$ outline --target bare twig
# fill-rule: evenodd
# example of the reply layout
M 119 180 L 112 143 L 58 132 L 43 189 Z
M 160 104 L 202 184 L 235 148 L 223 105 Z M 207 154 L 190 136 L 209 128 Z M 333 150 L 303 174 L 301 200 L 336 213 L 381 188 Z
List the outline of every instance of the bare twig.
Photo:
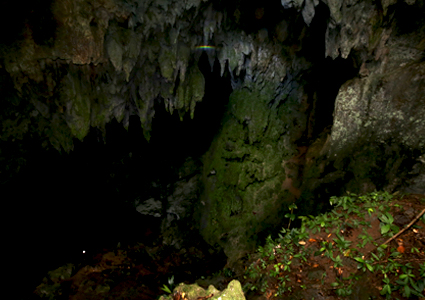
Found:
M 420 258 L 418 259 L 392 259 L 393 261 L 397 261 L 401 263 L 405 263 L 414 261 L 418 262 L 422 262 L 425 261 L 425 258 Z M 372 265 L 380 264 L 385 263 L 389 262 L 387 261 L 389 260 L 385 260 L 383 261 L 377 261 L 372 263 Z
M 425 213 L 425 209 L 423 209 L 406 227 L 398 232 L 397 234 L 393 236 L 382 244 L 381 246 L 387 244 L 397 237 L 409 228 Z

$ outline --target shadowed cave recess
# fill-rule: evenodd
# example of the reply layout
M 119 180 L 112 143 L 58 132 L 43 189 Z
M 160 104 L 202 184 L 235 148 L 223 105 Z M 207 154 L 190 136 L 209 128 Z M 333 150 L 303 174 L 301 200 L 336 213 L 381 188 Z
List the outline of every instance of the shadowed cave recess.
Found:
M 1 102 L 0 181 L 5 216 L 5 244 L 13 259 L 6 265 L 18 299 L 36 299 L 47 297 L 38 287 L 48 272 L 70 263 L 70 279 L 60 283 L 60 290 L 50 291 L 58 299 L 79 299 L 86 266 L 98 266 L 113 279 L 106 294 L 99 290 L 93 299 L 156 299 L 164 292 L 160 289 L 173 275 L 176 282 L 190 283 L 223 270 L 237 275 L 247 255 L 263 244 L 268 235 L 275 236 L 288 221 L 284 217 L 290 204 L 297 203 L 299 215 L 315 215 L 329 210 L 329 196 L 342 196 L 348 191 L 360 194 L 377 190 L 425 194 L 425 60 L 425 23 L 409 19 L 424 20 L 425 1 L 378 1 L 290 0 L 254 2 L 238 1 L 139 1 L 101 0 L 84 1 L 52 0 L 22 5 L 10 0 L 1 4 L 0 79 Z M 105 266 L 102 262 L 108 253 L 115 253 Z M 17 16 L 11 22 L 6 16 L 13 13 Z M 123 290 L 132 290 L 133 294 L 118 294 Z

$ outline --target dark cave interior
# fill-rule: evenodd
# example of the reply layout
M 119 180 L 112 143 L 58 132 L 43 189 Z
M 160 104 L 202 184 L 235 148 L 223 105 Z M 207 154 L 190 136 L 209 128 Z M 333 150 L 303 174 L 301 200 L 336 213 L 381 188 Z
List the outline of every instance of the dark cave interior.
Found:
M 194 120 L 186 114 L 181 122 L 178 111 L 171 115 L 165 109 L 161 98 L 156 102 L 150 142 L 145 141 L 139 118 L 131 116 L 128 130 L 114 120 L 106 128 L 106 135 L 93 127 L 88 136 L 81 142 L 75 139 L 73 152 L 66 154 L 59 154 L 55 151 L 46 152 L 36 139 L 21 146 L 28 153 L 26 166 L 20 170 L 19 175 L 4 184 L 6 195 L 12 195 L 18 205 L 9 209 L 19 211 L 14 224 L 26 224 L 25 229 L 12 228 L 14 235 L 12 239 L 20 265 L 32 265 L 28 292 L 32 291 L 47 272 L 69 262 L 80 263 L 90 255 L 104 248 L 113 248 L 119 243 L 123 245 L 141 241 L 146 244 L 152 243 L 159 234 L 160 220 L 137 213 L 129 202 L 136 197 L 166 197 L 167 185 L 178 178 L 177 170 L 187 157 L 198 159 L 208 148 L 214 136 L 220 128 L 221 119 L 226 110 L 227 99 L 232 90 L 230 74 L 226 71 L 220 78 L 220 64 L 215 61 L 212 73 L 207 54 L 203 53 L 199 61 L 199 67 L 205 78 L 206 88 L 204 100 L 197 104 Z M 313 136 L 332 124 L 333 102 L 340 85 L 354 73 L 350 62 L 325 59 L 315 51 L 316 47 L 301 51 L 317 63 L 306 80 L 310 82 L 307 86 L 317 93 L 316 109 L 313 113 L 315 120 Z M 276 226 L 257 235 L 259 242 L 269 234 L 279 232 Z M 306 45 L 306 49 L 320 39 L 316 37 Z M 40 239 L 40 232 L 46 232 L 45 239 Z M 83 248 L 89 253 L 82 255 Z M 216 266 L 224 265 L 225 260 Z M 322 75 L 324 69 L 327 76 Z
M 198 66 L 205 79 L 205 95 L 202 102 L 197 103 L 193 120 L 187 112 L 181 119 L 178 110 L 171 114 L 165 109 L 164 99 L 156 98 L 154 106 L 155 114 L 151 125 L 150 140 L 146 141 L 140 119 L 136 116 L 130 116 L 128 129 L 114 119 L 102 131 L 93 127 L 82 142 L 74 138 L 74 150 L 69 153 L 60 153 L 55 150 L 45 151 L 38 137 L 27 135 L 22 143 L 11 140 L 2 143 L 1 154 L 17 160 L 24 152 L 26 164 L 12 177 L 1 175 L 1 188 L 7 199 L 6 210 L 12 212 L 13 220 L 7 224 L 7 241 L 13 249 L 13 258 L 17 263 L 11 267 L 11 272 L 19 277 L 21 267 L 27 267 L 28 287 L 22 289 L 22 293 L 31 293 L 48 271 L 67 263 L 83 264 L 90 256 L 104 249 L 116 248 L 118 243 L 123 247 L 140 242 L 151 246 L 158 242 L 162 219 L 140 214 L 135 210 L 133 202 L 136 197 L 147 199 L 152 197 L 166 201 L 169 191 L 169 186 L 179 179 L 179 169 L 189 156 L 198 163 L 198 173 L 202 172 L 201 159 L 220 130 L 224 116 L 228 113 L 228 100 L 234 86 L 244 79 L 244 71 L 238 76 L 226 70 L 221 77 L 220 64 L 216 58 L 212 69 L 207 52 L 199 54 Z M 342 84 L 358 76 L 360 59 L 352 52 L 347 59 L 325 58 L 325 32 L 330 13 L 326 5 L 322 3 L 317 6 L 316 15 L 309 28 L 305 26 L 302 16 L 291 9 L 285 11 L 279 1 L 270 1 L 261 6 L 252 3 L 245 5 L 240 1 L 229 3 L 218 1 L 215 5 L 218 10 L 223 9 L 232 12 L 240 8 L 241 19 L 227 25 L 251 35 L 265 29 L 270 40 L 279 40 L 279 33 L 274 29 L 287 18 L 289 36 L 286 43 L 294 43 L 295 53 L 286 53 L 297 61 L 312 66 L 309 70 L 293 75 L 298 84 L 304 84 L 308 99 L 309 123 L 305 132 L 295 144 L 307 147 L 332 126 L 335 99 Z M 54 44 L 56 24 L 51 12 L 51 1 L 44 1 L 42 5 L 31 4 L 10 24 L 6 24 L 5 10 L 1 10 L 4 17 L 0 19 L 1 31 L 4 35 L 0 47 L 17 46 L 24 37 L 25 28 L 30 30 L 36 43 L 47 47 Z M 355 179 L 349 171 L 345 177 L 328 184 L 324 184 L 315 190 L 317 214 L 329 209 L 328 196 L 343 194 L 342 183 Z M 187 275 L 184 280 L 192 281 L 208 268 L 213 272 L 223 268 L 227 260 L 222 252 L 216 251 L 209 259 L 208 267 L 193 266 L 191 276 Z M 2 97 L 16 100 L 13 105 L 19 110 L 25 110 L 12 88 L 13 84 L 5 70 L 0 69 Z M 400 32 L 408 32 L 420 25 L 408 26 L 409 13 L 415 13 L 403 4 L 400 13 Z M 282 224 L 272 224 L 257 236 L 259 244 L 270 234 L 276 235 L 288 221 L 282 219 Z M 390 145 L 380 150 L 384 158 L 388 151 L 404 151 Z M 18 10 L 18 2 L 9 0 L 4 3 L 13 10 Z M 353 167 L 356 157 L 351 161 L 343 161 L 348 170 Z M 205 253 L 209 251 L 207 244 L 202 241 L 199 245 Z M 388 162 L 382 159 L 380 169 L 388 168 Z M 378 183 L 381 174 L 371 173 Z M 2 109 L 14 102 L 0 103 Z M 324 173 L 330 173 L 334 170 L 328 165 Z M 67 73 L 64 67 L 56 71 Z M 161 280 L 165 280 L 167 275 L 162 274 Z M 82 254 L 82 250 L 87 250 L 88 254 Z
M 178 169 L 188 156 L 197 160 L 208 148 L 212 139 L 220 127 L 220 121 L 225 110 L 228 97 L 231 91 L 229 74 L 220 75 L 220 65 L 216 62 L 212 73 L 206 54 L 202 54 L 198 64 L 206 79 L 206 92 L 203 101 L 197 104 L 195 115 L 193 119 L 186 115 L 182 122 L 177 111 L 172 115 L 164 109 L 164 105 L 160 99 L 155 106 L 155 115 L 152 125 L 152 137 L 148 143 L 144 137 L 140 121 L 137 116 L 131 116 L 128 130 L 114 120 L 106 126 L 106 135 L 93 127 L 84 141 L 74 140 L 75 149 L 71 152 L 59 154 L 56 150 L 45 151 L 37 139 L 29 140 L 18 146 L 12 140 L 8 143 L 10 147 L 5 147 L 12 153 L 15 147 L 26 152 L 26 164 L 17 175 L 2 184 L 3 193 L 14 199 L 9 208 L 16 217 L 10 227 L 10 241 L 15 247 L 14 255 L 19 259 L 18 265 L 26 266 L 31 264 L 29 293 L 33 290 L 47 272 L 69 262 L 80 264 L 93 254 L 105 249 L 115 248 L 119 242 L 122 247 L 139 242 L 150 246 L 158 238 L 161 222 L 159 218 L 138 214 L 131 203 L 137 197 L 143 198 L 156 197 L 162 199 L 167 198 L 167 186 L 178 179 Z M 215 265 L 223 267 L 225 259 L 217 254 L 213 260 L 220 259 Z M 82 250 L 86 250 L 86 254 L 82 255 Z M 204 268 L 198 272 L 205 272 Z

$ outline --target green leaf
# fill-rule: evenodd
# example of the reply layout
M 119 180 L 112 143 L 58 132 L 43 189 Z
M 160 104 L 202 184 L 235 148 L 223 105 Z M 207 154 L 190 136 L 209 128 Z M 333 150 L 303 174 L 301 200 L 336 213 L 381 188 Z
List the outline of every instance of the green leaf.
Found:
M 381 234 L 385 234 L 386 233 L 390 230 L 390 225 L 388 224 L 384 224 L 386 225 L 382 225 L 381 228 Z
M 392 224 L 394 220 L 393 216 L 388 212 L 386 212 L 385 215 L 386 215 L 388 219 L 388 223 L 391 223 Z
M 384 272 L 384 276 L 385 276 L 383 280 L 384 283 L 389 284 L 390 282 L 390 280 Z
M 398 233 L 400 229 L 399 228 L 399 227 L 393 224 L 392 225 L 391 223 L 390 228 L 394 233 Z
M 412 289 L 411 288 L 411 293 L 416 296 L 420 298 L 419 299 L 423 298 L 423 294 Z
M 170 294 L 172 293 L 168 286 L 167 287 L 164 283 L 163 288 L 161 288 L 162 290 Z
M 386 284 L 388 285 L 384 285 L 384 286 L 381 292 L 380 291 L 381 295 L 388 294 L 390 295 L 391 293 L 391 289 L 390 285 Z
M 380 245 L 378 249 L 378 251 L 382 251 L 388 247 L 388 245 L 384 244 L 382 245 Z
M 403 286 L 408 284 L 408 279 L 406 278 L 404 279 L 397 279 L 396 282 L 397 284 L 402 285 L 403 285 Z
M 391 253 L 390 256 L 395 257 L 397 257 L 401 255 L 399 252 L 395 251 Z
M 389 221 L 387 217 L 385 216 L 387 215 L 382 215 L 378 218 L 383 222 L 386 223 L 389 223 Z
M 410 287 L 406 285 L 404 288 L 404 296 L 409 298 L 411 293 Z
M 368 271 L 373 272 L 374 271 L 374 267 L 372 265 L 368 264 L 366 264 L 366 267 L 370 270 Z
M 416 291 L 421 292 L 423 291 L 418 287 L 418 285 L 416 283 L 412 282 L 411 281 L 411 285 Z
M 289 205 L 289 209 L 297 209 L 297 207 L 295 203 L 293 203 Z
M 359 257 L 355 257 L 354 259 L 359 262 L 362 263 L 366 262 L 361 258 Z

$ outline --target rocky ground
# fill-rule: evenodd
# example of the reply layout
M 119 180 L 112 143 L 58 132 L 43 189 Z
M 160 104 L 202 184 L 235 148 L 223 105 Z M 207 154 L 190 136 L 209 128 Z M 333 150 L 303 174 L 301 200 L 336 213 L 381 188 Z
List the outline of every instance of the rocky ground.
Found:
M 33 293 L 43 299 L 68 299 L 72 300 L 85 299 L 156 299 L 165 292 L 160 288 L 175 274 L 176 280 L 188 282 L 194 281 L 202 274 L 212 274 L 212 270 L 218 271 L 222 265 L 216 256 L 209 255 L 200 239 L 191 241 L 191 245 L 176 252 L 172 248 L 161 245 L 155 245 L 147 246 L 140 243 L 121 248 L 106 248 L 77 264 L 67 264 L 55 270 L 50 271 Z

